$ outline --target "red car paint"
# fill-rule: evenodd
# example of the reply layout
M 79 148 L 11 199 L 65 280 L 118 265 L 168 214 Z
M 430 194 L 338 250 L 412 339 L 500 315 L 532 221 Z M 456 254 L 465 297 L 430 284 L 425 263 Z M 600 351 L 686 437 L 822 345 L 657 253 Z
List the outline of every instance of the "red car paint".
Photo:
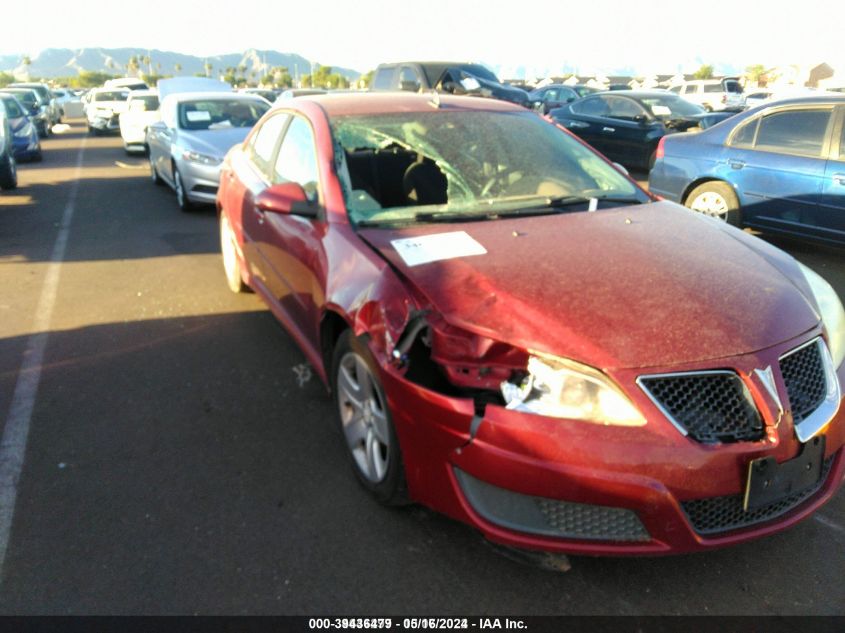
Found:
M 232 150 L 223 167 L 217 205 L 234 226 L 244 277 L 291 333 L 325 382 L 336 329 L 326 327 L 327 315 L 364 337 L 378 365 L 402 451 L 411 498 L 479 529 L 490 539 L 511 546 L 552 551 L 615 555 L 689 552 L 738 543 L 781 530 L 805 517 L 831 497 L 845 476 L 845 411 L 842 407 L 826 429 L 826 456 L 837 455 L 825 484 L 806 502 L 771 521 L 707 538 L 696 534 L 679 506 L 682 501 L 742 493 L 748 461 L 771 454 L 781 463 L 800 451 L 789 412 L 780 419 L 753 370 L 776 364 L 781 354 L 823 333 L 808 286 L 794 260 L 777 249 L 732 228 L 664 202 L 585 213 L 403 229 L 354 229 L 349 222 L 335 164 L 330 118 L 343 115 L 433 111 L 428 95 L 305 96 L 284 106 L 309 120 L 316 139 L 323 220 L 284 214 L 256 214 L 253 198 L 268 186 L 251 167 L 242 147 Z M 504 374 L 524 366 L 528 348 L 568 358 L 599 368 L 617 384 L 649 421 L 645 427 L 620 428 L 526 414 L 488 403 L 480 416 L 473 398 L 445 395 L 410 381 L 390 355 L 414 312 L 426 309 L 431 330 L 432 358 L 455 386 L 495 389 Z M 743 378 L 764 420 L 767 435 L 761 441 L 711 445 L 698 443 L 680 434 L 634 382 L 646 367 L 649 374 L 730 367 Z M 474 511 L 455 480 L 455 467 L 495 486 L 527 495 L 635 510 L 652 540 L 634 543 L 576 540 L 534 535 L 494 525 Z M 463 229 L 487 249 L 487 255 L 451 259 L 410 268 L 396 255 L 391 239 Z M 511 111 L 520 108 L 497 101 L 440 96 L 449 109 Z M 783 379 L 777 375 L 777 390 L 785 394 Z M 845 365 L 838 370 L 840 385 L 845 381 Z

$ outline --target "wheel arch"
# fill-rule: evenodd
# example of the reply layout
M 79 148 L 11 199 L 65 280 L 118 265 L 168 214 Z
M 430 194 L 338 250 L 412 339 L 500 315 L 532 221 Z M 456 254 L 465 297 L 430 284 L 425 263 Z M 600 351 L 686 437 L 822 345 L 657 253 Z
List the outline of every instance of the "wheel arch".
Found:
M 689 183 L 684 190 L 680 198 L 680 204 L 685 205 L 690 194 L 696 187 L 709 182 L 718 182 L 727 185 L 735 192 L 737 199 L 741 201 L 740 198 L 739 193 L 734 185 L 725 179 L 713 176 L 703 176 Z
M 338 312 L 334 309 L 328 307 L 320 320 L 319 331 L 320 354 L 323 365 L 323 370 L 328 388 L 331 389 L 331 380 L 330 375 L 334 350 L 338 340 L 343 332 L 348 329 L 352 329 L 350 323 Z

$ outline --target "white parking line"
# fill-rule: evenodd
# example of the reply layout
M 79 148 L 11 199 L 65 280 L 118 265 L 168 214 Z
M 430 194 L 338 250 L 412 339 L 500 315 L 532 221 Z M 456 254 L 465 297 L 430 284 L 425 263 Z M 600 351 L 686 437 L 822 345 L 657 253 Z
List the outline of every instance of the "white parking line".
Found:
M 80 182 L 83 157 L 86 141 L 84 136 L 77 157 L 73 181 L 61 221 L 60 228 L 53 248 L 33 321 L 33 332 L 27 342 L 13 395 L 0 446 L 0 580 L 3 576 L 3 571 L 17 495 L 17 488 L 24 461 L 31 420 L 40 380 L 42 363 L 49 334 L 49 327 L 58 289 L 60 271 L 66 248 Z

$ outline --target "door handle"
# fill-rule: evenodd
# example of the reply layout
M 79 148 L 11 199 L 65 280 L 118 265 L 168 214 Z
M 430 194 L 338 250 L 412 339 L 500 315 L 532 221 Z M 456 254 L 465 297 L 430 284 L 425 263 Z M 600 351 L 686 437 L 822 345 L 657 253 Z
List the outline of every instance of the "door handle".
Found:
M 732 169 L 741 169 L 745 166 L 746 162 L 739 160 L 729 160 L 729 164 Z
M 605 132 L 609 132 L 611 133 L 615 132 L 615 128 L 605 126 L 601 129 Z
M 590 124 L 586 123 L 577 121 L 571 121 L 566 124 L 566 127 L 573 128 L 588 128 Z
M 845 173 L 837 173 L 832 176 L 834 182 L 839 185 L 844 186 L 845 186 Z

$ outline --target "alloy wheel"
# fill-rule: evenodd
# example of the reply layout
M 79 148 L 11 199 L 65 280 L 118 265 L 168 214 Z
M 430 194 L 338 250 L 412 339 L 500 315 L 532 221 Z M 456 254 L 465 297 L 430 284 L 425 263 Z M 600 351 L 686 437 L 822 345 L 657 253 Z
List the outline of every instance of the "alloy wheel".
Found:
M 707 191 L 701 193 L 693 199 L 689 206 L 691 209 L 722 220 L 727 221 L 730 208 L 724 197 L 718 193 L 713 191 Z
M 353 351 L 349 351 L 342 357 L 338 367 L 337 384 L 337 398 L 344 436 L 352 456 L 362 476 L 371 483 L 380 483 L 385 479 L 390 463 L 390 437 L 389 424 L 385 404 L 375 386 L 375 380 L 363 358 Z

